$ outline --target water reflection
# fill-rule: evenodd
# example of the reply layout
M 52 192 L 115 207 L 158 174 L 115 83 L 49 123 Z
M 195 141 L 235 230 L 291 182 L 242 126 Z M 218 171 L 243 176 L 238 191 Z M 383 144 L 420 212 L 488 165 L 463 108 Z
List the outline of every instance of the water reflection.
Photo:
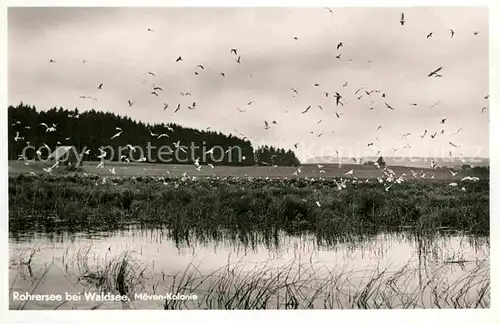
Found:
M 489 239 L 469 237 L 451 232 L 422 236 L 410 232 L 386 233 L 362 237 L 329 246 L 319 244 L 314 235 L 292 236 L 279 232 L 276 239 L 270 246 L 260 237 L 253 237 L 246 246 L 229 235 L 219 240 L 200 240 L 194 239 L 180 243 L 172 237 L 172 232 L 164 228 L 144 228 L 130 226 L 121 230 L 111 231 L 76 233 L 32 233 L 10 237 L 10 257 L 12 261 L 10 272 L 11 291 L 30 291 L 30 285 L 37 281 L 32 273 L 21 275 L 22 264 L 35 251 L 30 264 L 31 271 L 46 272 L 42 281 L 37 284 L 36 292 L 57 293 L 72 292 L 77 293 L 83 290 L 81 274 L 86 269 L 102 269 L 128 252 L 144 278 L 137 291 L 157 292 L 170 290 L 178 284 L 178 278 L 185 274 L 188 267 L 199 277 L 216 272 L 227 266 L 225 274 L 215 276 L 198 285 L 194 292 L 200 295 L 230 294 L 229 291 L 215 293 L 214 285 L 220 286 L 220 280 L 215 283 L 214 278 L 232 278 L 230 291 L 240 287 L 233 278 L 255 281 L 251 273 L 260 273 L 267 280 L 284 269 L 308 279 L 300 288 L 309 287 L 307 291 L 316 291 L 312 287 L 329 284 L 338 273 L 337 282 L 325 292 L 334 288 L 346 295 L 352 294 L 351 289 L 362 287 L 381 272 L 390 286 L 390 277 L 401 272 L 407 282 L 399 282 L 399 287 L 416 290 L 432 280 L 446 281 L 446 286 L 451 287 L 475 271 L 481 271 L 481 282 L 487 281 L 489 290 Z M 310 307 L 318 308 L 331 307 L 338 308 L 342 301 L 326 303 L 326 297 L 310 303 Z M 161 308 L 165 305 L 156 301 L 138 301 L 132 306 L 138 308 Z M 30 302 L 22 308 L 53 309 L 57 306 L 53 303 Z M 94 307 L 86 301 L 79 303 L 68 303 L 59 307 L 88 309 Z M 346 307 L 363 307 L 359 292 L 357 302 L 351 302 L 349 297 L 343 297 Z M 202 307 L 224 308 L 228 301 L 223 305 L 215 303 L 208 296 Z M 431 296 L 426 296 L 429 300 L 424 302 L 423 295 L 417 304 L 423 307 L 434 307 Z M 281 305 L 278 297 L 272 296 L 266 305 Z M 120 303 L 107 303 L 100 308 L 122 308 Z M 11 299 L 11 310 L 20 305 Z M 390 305 L 403 307 L 412 301 Z M 294 294 L 284 291 L 282 299 Z M 380 303 L 384 302 L 384 297 L 380 297 Z M 198 308 L 192 303 L 190 308 Z M 397 296 L 406 296 L 406 292 Z M 470 292 L 477 295 L 482 292 Z M 234 275 L 236 268 L 239 275 Z

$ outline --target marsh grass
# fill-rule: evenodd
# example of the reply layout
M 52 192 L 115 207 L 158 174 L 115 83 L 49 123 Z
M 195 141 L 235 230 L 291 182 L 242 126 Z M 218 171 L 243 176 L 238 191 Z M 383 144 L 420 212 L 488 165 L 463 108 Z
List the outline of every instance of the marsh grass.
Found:
M 277 239 L 278 232 L 284 231 L 290 235 L 301 233 L 313 233 L 321 244 L 332 245 L 355 235 L 373 235 L 383 230 L 398 231 L 402 228 L 410 228 L 422 233 L 445 227 L 475 235 L 489 235 L 489 184 L 487 180 L 462 184 L 466 191 L 440 183 L 411 182 L 394 185 L 386 192 L 383 185 L 376 183 L 358 183 L 349 185 L 345 190 L 338 190 L 332 180 L 283 179 L 209 178 L 196 180 L 175 178 L 169 178 L 162 181 L 150 178 L 138 178 L 134 179 L 110 178 L 102 185 L 100 178 L 75 176 L 61 177 L 29 177 L 22 175 L 9 178 L 9 228 L 12 235 L 32 231 L 54 232 L 58 230 L 69 231 L 115 229 L 131 223 L 137 223 L 148 226 L 164 225 L 171 230 L 173 239 L 179 244 L 194 238 L 201 240 L 221 239 L 228 236 L 245 244 L 253 244 L 252 239 L 257 233 L 270 245 Z
M 412 261 L 397 267 L 389 265 L 384 268 L 379 267 L 369 270 L 359 270 L 338 266 L 331 268 L 312 262 L 301 262 L 296 260 L 277 266 L 267 262 L 254 263 L 239 261 L 233 262 L 207 273 L 202 273 L 197 265 L 192 261 L 183 271 L 175 274 L 156 276 L 131 257 L 129 253 L 97 262 L 89 257 L 89 248 L 79 251 L 75 259 L 68 258 L 66 262 L 77 263 L 65 268 L 79 279 L 78 283 L 86 290 L 96 290 L 114 293 L 126 294 L 131 297 L 134 292 L 157 294 L 194 294 L 198 296 L 198 300 L 166 300 L 157 306 L 166 309 L 353 309 L 396 309 L 449 308 L 490 308 L 490 274 L 489 260 L 475 260 L 463 268 L 460 276 L 456 274 L 456 264 L 437 262 L 430 264 Z M 51 267 L 46 266 L 30 287 L 31 294 L 35 291 Z M 123 308 L 142 308 L 132 300 L 128 305 L 116 306 Z M 17 309 L 24 309 L 27 303 L 21 303 Z M 103 304 L 98 304 L 91 309 L 98 309 Z
M 73 273 L 77 278 L 77 283 L 81 282 L 86 286 L 96 287 L 99 291 L 108 292 L 115 294 L 125 295 L 130 298 L 135 293 L 135 289 L 144 289 L 145 274 L 146 268 L 141 266 L 137 260 L 133 257 L 131 253 L 125 252 L 109 259 L 100 260 L 90 260 L 91 256 L 91 247 L 79 250 L 73 264 L 69 268 L 65 262 L 70 262 L 73 260 L 63 261 L 67 273 L 73 271 Z

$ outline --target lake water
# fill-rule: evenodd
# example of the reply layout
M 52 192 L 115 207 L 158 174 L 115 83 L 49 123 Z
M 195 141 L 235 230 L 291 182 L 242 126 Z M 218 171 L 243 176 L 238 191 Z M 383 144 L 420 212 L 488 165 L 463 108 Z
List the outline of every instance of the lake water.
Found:
M 200 242 L 195 239 L 179 246 L 170 237 L 165 229 L 143 229 L 131 227 L 125 230 L 109 232 L 68 234 L 40 233 L 10 237 L 10 309 L 123 309 L 163 309 L 165 300 L 132 300 L 128 302 L 100 302 L 89 300 L 83 295 L 80 301 L 64 302 L 66 293 L 73 294 L 100 290 L 89 282 L 90 275 L 126 253 L 134 260 L 132 267 L 139 278 L 128 285 L 134 292 L 157 296 L 176 292 L 180 282 L 188 281 L 182 274 L 193 274 L 190 283 L 182 293 L 192 299 L 184 302 L 181 308 L 193 309 L 220 308 L 249 308 L 248 300 L 266 299 L 265 308 L 308 308 L 350 308 L 363 307 L 368 300 L 369 307 L 402 308 L 411 305 L 418 307 L 438 307 L 435 300 L 440 300 L 439 307 L 469 307 L 479 300 L 483 306 L 489 307 L 489 239 L 473 239 L 456 233 L 445 233 L 419 240 L 414 235 L 382 233 L 360 242 L 339 243 L 334 246 L 318 246 L 314 236 L 290 236 L 282 233 L 272 247 L 257 243 L 253 247 L 230 241 Z M 20 301 L 13 298 L 15 292 L 37 294 L 61 294 L 64 301 Z M 242 292 L 252 285 L 258 287 L 250 299 Z M 378 283 L 362 292 L 373 278 L 379 276 Z M 295 282 L 290 287 L 282 284 L 287 273 L 286 283 Z M 464 293 L 459 291 L 464 285 L 471 288 Z M 34 250 L 29 267 L 25 264 Z M 458 297 L 458 306 L 452 301 Z

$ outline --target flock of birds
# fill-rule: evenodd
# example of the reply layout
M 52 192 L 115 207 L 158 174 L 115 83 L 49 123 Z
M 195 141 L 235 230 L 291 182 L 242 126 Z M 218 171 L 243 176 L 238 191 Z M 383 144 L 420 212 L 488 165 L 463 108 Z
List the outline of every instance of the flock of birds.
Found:
M 370 89 L 363 87 L 359 87 L 352 92 L 358 100 L 371 97 L 378 96 L 383 102 L 386 109 L 394 111 L 398 109 L 388 102 L 388 94 L 378 89 Z M 376 180 L 384 184 L 387 191 L 393 184 L 403 182 L 407 176 L 404 172 L 398 178 L 392 169 L 386 166 L 382 167 L 375 161 L 374 166 L 380 169 L 382 175 Z M 323 92 L 325 98 L 333 98 L 332 104 L 339 108 L 347 104 L 345 97 L 348 90 L 348 82 L 344 81 L 341 89 L 331 92 Z M 195 100 L 189 100 L 190 104 L 174 103 L 176 104 L 163 103 L 163 110 L 173 109 L 173 113 L 178 113 L 185 105 L 190 111 L 199 107 Z M 339 190 L 344 189 L 348 181 L 356 182 L 360 180 L 355 176 L 354 169 L 345 173 L 345 177 L 335 182 Z M 445 128 L 438 130 L 423 129 L 419 137 L 423 139 L 428 136 L 432 139 L 445 134 Z M 242 56 L 238 48 L 229 48 L 228 53 L 234 60 L 235 64 L 242 64 Z M 444 66 L 439 66 L 426 74 L 430 78 L 443 78 Z M 174 131 L 170 126 L 166 126 L 166 132 L 157 134 L 150 130 L 150 135 L 155 139 L 169 138 L 169 131 Z M 164 88 L 152 82 L 149 95 L 159 97 Z M 277 120 L 263 120 L 263 131 L 271 129 L 275 125 L 279 125 Z M 425 172 L 418 173 L 411 171 L 412 178 L 433 179 L 435 174 L 428 176 Z M 53 124 L 49 126 L 47 123 L 40 123 L 39 127 L 44 127 L 47 133 L 57 132 L 57 125 Z M 104 162 L 107 152 L 100 149 L 96 156 L 102 160 L 96 168 L 104 168 Z M 343 57 L 341 50 L 344 46 L 344 42 L 338 42 L 336 48 L 338 52 L 334 58 L 342 61 Z M 206 67 L 202 64 L 198 64 L 193 72 L 197 76 L 204 72 Z M 44 168 L 45 172 L 50 173 L 60 165 L 57 160 L 51 167 Z M 254 101 L 248 101 L 246 105 L 248 109 L 236 108 L 238 113 L 245 113 L 252 105 Z M 123 134 L 123 129 L 116 127 L 116 133 L 111 137 L 112 141 Z M 99 92 L 106 91 L 106 85 L 102 81 L 95 86 Z M 309 105 L 300 111 L 301 115 L 308 114 L 313 109 L 313 105 Z M 172 60 L 174 64 L 184 64 L 183 56 L 178 56 Z M 202 167 L 199 156 L 194 163 L 195 170 L 200 171 Z M 14 140 L 18 141 L 25 140 L 29 146 L 29 143 L 17 130 Z M 294 97 L 300 96 L 299 90 L 295 88 L 290 88 L 290 95 Z M 399 24 L 403 27 L 407 22 L 404 13 L 401 13 Z M 83 95 L 79 97 L 97 102 L 98 98 L 88 95 Z M 129 98 L 127 102 L 129 108 L 133 108 L 137 100 Z M 406 140 L 412 136 L 412 132 L 402 133 L 401 139 Z M 461 181 L 478 181 L 478 177 L 464 177 Z M 156 78 L 156 72 L 148 71 L 144 74 L 151 78 Z M 363 164 L 363 158 L 351 158 L 355 164 Z M 338 120 L 345 114 L 339 111 L 332 112 Z M 449 144 L 452 148 L 461 148 L 460 144 L 453 143 L 450 139 Z M 302 167 L 298 166 L 291 176 L 298 176 Z M 181 97 L 191 97 L 191 92 L 180 92 Z M 432 160 L 430 167 L 435 170 L 440 167 Z M 464 128 L 460 127 L 450 135 L 458 135 Z M 174 143 L 176 149 L 184 150 L 180 142 Z M 109 168 L 110 175 L 116 175 L 116 167 Z M 440 119 L 439 124 L 444 125 L 449 118 L 445 117 Z M 322 165 L 318 165 L 319 172 L 322 176 L 325 172 Z M 119 160 L 130 162 L 130 158 L 122 155 Z M 377 125 L 376 132 L 382 132 L 384 125 Z M 372 100 L 368 110 L 375 110 L 374 100 Z M 245 139 L 251 139 L 235 129 L 233 130 Z M 456 34 L 454 30 L 450 28 L 450 38 L 454 38 Z M 376 148 L 375 142 L 368 142 L 366 146 Z M 430 32 L 424 37 L 429 38 L 434 38 L 434 32 Z M 129 151 L 134 152 L 134 145 L 128 144 Z M 51 58 L 48 63 L 56 65 L 56 60 Z M 220 71 L 220 77 L 225 78 L 227 73 Z M 436 107 L 440 103 L 439 100 L 428 108 Z M 333 20 L 333 9 L 325 8 L 330 13 Z M 148 28 L 146 32 L 157 33 L 154 29 Z M 451 175 L 455 177 L 458 173 L 450 169 Z M 314 82 L 313 87 L 320 88 L 320 84 Z M 479 112 L 484 113 L 488 107 L 483 107 Z M 206 154 L 213 154 L 213 148 L 205 153 Z M 294 143 L 294 149 L 298 148 L 300 143 Z M 138 162 L 147 162 L 143 156 Z M 408 143 L 403 148 L 410 148 L 412 144 Z M 317 109 L 323 111 L 323 107 L 318 104 Z M 87 64 L 88 60 L 83 59 L 81 64 Z M 418 103 L 412 102 L 410 106 L 418 106 Z M 316 137 L 321 137 L 324 133 L 317 133 Z M 42 156 L 40 148 L 36 155 Z M 78 115 L 71 115 L 70 118 L 78 118 Z M 380 155 L 381 151 L 377 149 L 376 156 Z M 458 186 L 455 181 L 449 186 Z M 474 31 L 473 35 L 478 35 L 480 31 Z M 88 149 L 84 154 L 92 154 Z M 340 159 L 340 153 L 336 150 L 336 154 Z M 213 164 L 207 164 L 210 168 L 214 168 Z M 294 38 L 295 42 L 299 40 L 298 36 Z M 453 156 L 451 149 L 448 156 Z M 322 123 L 321 118 L 316 124 Z M 376 136 L 375 141 L 381 141 Z M 13 124 L 19 126 L 18 121 Z M 483 99 L 488 99 L 488 94 Z M 187 178 L 185 173 L 182 178 Z M 43 145 L 50 150 L 49 146 Z M 372 63 L 370 59 L 366 62 Z M 144 172 L 148 170 L 143 167 Z M 270 162 L 270 165 L 277 166 Z M 143 79 L 144 84 L 147 79 Z M 393 148 L 394 153 L 397 148 Z

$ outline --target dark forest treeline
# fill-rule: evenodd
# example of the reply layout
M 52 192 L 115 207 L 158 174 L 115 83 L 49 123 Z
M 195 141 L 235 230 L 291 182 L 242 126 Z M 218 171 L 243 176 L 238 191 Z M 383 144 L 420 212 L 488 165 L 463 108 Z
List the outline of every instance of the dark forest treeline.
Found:
M 161 162 L 158 158 L 158 148 L 168 146 L 173 152 L 165 154 L 170 150 L 162 149 L 164 162 L 180 164 L 187 163 L 191 164 L 196 157 L 200 157 L 199 163 L 211 163 L 215 165 L 243 165 L 270 164 L 283 166 L 300 164 L 293 151 L 264 146 L 254 152 L 251 142 L 230 134 L 226 135 L 219 132 L 198 130 L 181 126 L 173 123 L 149 124 L 116 115 L 112 113 L 92 110 L 80 113 L 76 107 L 73 111 L 55 108 L 45 111 L 37 111 L 35 107 L 21 103 L 16 107 L 8 106 L 9 148 L 9 159 L 14 160 L 19 158 L 27 144 L 36 148 L 26 151 L 26 157 L 30 159 L 35 158 L 36 150 L 46 144 L 52 149 L 61 145 L 75 146 L 79 154 L 90 149 L 90 154 L 84 154 L 84 161 L 99 161 L 99 148 L 108 146 L 113 147 L 114 156 L 111 160 L 118 161 L 130 156 L 137 161 L 141 156 L 141 149 L 133 151 L 126 149 L 128 144 L 142 148 L 143 156 L 147 158 L 147 162 Z M 215 146 L 219 147 L 212 156 L 203 153 Z M 54 124 L 57 130 L 53 132 L 47 132 L 46 127 L 40 123 L 46 123 L 50 128 Z M 177 143 L 181 144 L 187 152 L 175 148 Z M 110 139 L 119 132 L 118 127 L 123 131 L 120 136 Z M 107 150 L 108 154 L 106 159 L 110 160 L 111 151 Z M 164 133 L 169 137 L 157 137 Z M 120 156 L 118 147 L 122 147 Z M 151 148 L 148 154 L 148 143 Z

